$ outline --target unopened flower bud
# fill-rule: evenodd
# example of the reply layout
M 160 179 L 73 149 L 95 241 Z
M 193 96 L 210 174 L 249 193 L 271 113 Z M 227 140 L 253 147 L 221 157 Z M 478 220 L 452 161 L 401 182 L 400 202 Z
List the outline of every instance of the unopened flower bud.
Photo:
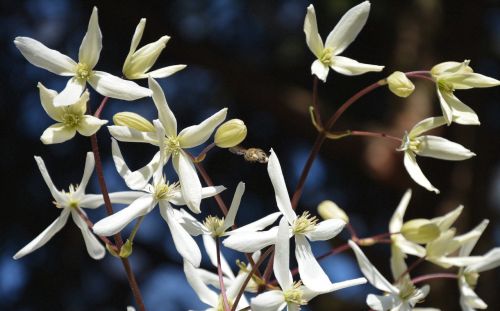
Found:
M 345 212 L 335 203 L 334 202 L 329 200 L 325 200 L 318 205 L 318 214 L 324 219 L 340 219 L 346 222 L 347 223 L 349 223 L 349 218 Z
M 221 148 L 230 148 L 238 145 L 245 139 L 247 134 L 247 130 L 246 126 L 242 120 L 236 119 L 231 119 L 220 126 L 217 130 L 215 134 L 214 141 L 217 146 Z
M 387 79 L 388 86 L 391 92 L 400 97 L 407 97 L 412 94 L 415 88 L 414 84 L 410 81 L 404 73 L 399 71 L 396 71 L 390 75 Z
M 152 123 L 147 120 L 138 114 L 131 112 L 121 112 L 113 115 L 113 121 L 115 125 L 121 126 L 125 126 L 143 132 L 155 132 L 155 128 Z
M 428 219 L 413 219 L 403 224 L 401 230 L 401 234 L 408 240 L 416 243 L 423 244 L 428 243 L 434 240 L 439 237 L 440 233 L 439 227 Z
M 133 248 L 133 242 L 128 239 L 127 240 L 122 246 L 119 253 L 119 257 L 123 258 L 127 258 L 128 257 L 132 254 Z

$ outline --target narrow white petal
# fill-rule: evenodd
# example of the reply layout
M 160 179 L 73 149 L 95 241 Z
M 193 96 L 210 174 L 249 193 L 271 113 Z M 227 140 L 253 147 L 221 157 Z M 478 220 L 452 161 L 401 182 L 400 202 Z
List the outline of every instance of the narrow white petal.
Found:
M 251 300 L 251 310 L 256 311 L 278 311 L 282 310 L 286 307 L 286 303 L 284 299 L 284 295 L 282 291 L 278 290 L 270 290 L 260 294 Z
M 110 236 L 119 232 L 131 222 L 135 219 L 148 213 L 155 207 L 156 203 L 154 200 L 153 195 L 149 194 L 146 194 L 140 197 L 127 207 L 99 221 L 94 225 L 93 230 L 96 234 L 103 236 Z
M 38 86 L 40 95 L 40 99 L 42 106 L 48 115 L 54 120 L 58 122 L 62 122 L 62 119 L 63 109 L 56 107 L 53 105 L 53 101 L 55 97 L 57 94 L 57 92 L 53 90 L 45 88 L 43 84 L 39 82 L 37 86 Z
M 394 280 L 400 279 L 401 282 L 411 282 L 409 274 L 406 273 L 408 268 L 405 261 L 406 256 L 398 246 L 393 244 L 391 247 L 391 251 L 390 264 L 392 275 Z M 405 275 L 402 277 L 400 276 Z
M 453 122 L 464 125 L 480 125 L 479 119 L 477 115 L 470 107 L 466 105 L 457 98 L 453 93 L 449 92 L 442 92 L 442 96 L 451 109 L 452 113 Z
M 403 237 L 399 235 L 393 237 L 394 241 L 394 245 L 400 249 L 400 250 L 406 254 L 415 255 L 413 256 L 421 257 L 425 256 L 426 252 L 426 249 L 422 246 L 418 244 L 411 242 L 407 240 Z
M 140 197 L 144 195 L 144 192 L 136 191 L 125 191 L 119 192 L 110 193 L 109 196 L 112 203 L 117 204 L 126 204 L 128 205 Z M 85 194 L 79 203 L 80 207 L 85 208 L 94 209 L 103 205 L 104 203 L 103 194 Z
M 433 186 L 430 182 L 425 176 L 416 162 L 416 158 L 414 154 L 410 152 L 405 152 L 404 157 L 404 165 L 411 178 L 418 184 L 423 187 L 430 191 L 432 191 L 438 194 L 439 190 Z
M 64 76 L 73 76 L 74 74 L 77 63 L 67 56 L 55 50 L 50 49 L 38 41 L 27 37 L 16 37 L 14 41 L 15 44 L 25 58 L 33 65 L 47 70 L 53 73 Z
M 156 133 L 152 132 L 144 132 L 140 131 L 124 126 L 108 126 L 108 130 L 113 137 L 119 141 L 128 142 L 138 142 L 147 143 L 155 145 L 158 145 L 158 141 L 156 135 Z
M 228 234 L 234 234 L 246 232 L 252 232 L 262 230 L 271 225 L 283 214 L 280 212 L 275 212 L 260 219 L 244 226 L 242 226 L 235 230 L 228 232 Z
M 451 98 L 447 91 L 443 91 L 439 88 L 438 84 L 436 84 L 438 97 L 439 99 L 440 105 L 443 115 L 444 119 L 446 120 L 446 124 L 449 125 L 453 122 L 453 114 L 452 109 L 450 103 L 447 101 Z
M 83 196 L 89 180 L 94 170 L 95 161 L 93 152 L 87 152 L 83 176 L 79 185 L 75 192 L 75 197 L 79 197 Z
M 389 232 L 391 233 L 395 233 L 400 232 L 401 228 L 403 224 L 403 218 L 412 195 L 412 190 L 408 189 L 403 196 L 390 221 L 389 226 Z
M 219 111 L 199 124 L 188 127 L 184 129 L 179 133 L 178 137 L 182 148 L 190 148 L 198 146 L 204 143 L 210 137 L 217 126 L 223 122 L 226 117 L 227 112 L 227 108 L 224 108 Z
M 464 63 L 463 62 L 447 61 L 449 62 L 444 62 L 436 65 L 431 69 L 431 73 L 435 76 L 437 76 L 448 73 L 452 73 L 456 72 L 463 67 Z
M 274 257 L 273 268 L 274 273 L 277 280 L 281 288 L 285 291 L 293 287 L 293 279 L 289 269 L 289 253 L 290 249 L 289 242 L 290 237 L 289 234 L 290 228 L 286 218 L 283 217 L 280 221 L 276 240 Z
M 300 277 L 303 282 L 305 286 L 315 291 L 320 291 L 331 286 L 331 282 L 326 274 L 317 261 L 307 240 L 305 236 L 298 234 L 300 235 L 295 235 L 295 240 L 296 244 L 295 249 L 295 255 L 297 260 Z
M 75 77 L 71 77 L 73 78 L 69 79 L 64 89 L 55 97 L 53 102 L 55 107 L 68 106 L 76 103 L 79 101 L 82 94 L 85 89 L 86 81 Z
M 196 267 L 199 267 L 201 260 L 201 253 L 198 246 L 194 240 L 182 226 L 175 220 L 175 216 L 172 207 L 167 202 L 161 201 L 160 204 L 160 212 L 162 216 L 167 223 L 171 232 L 174 243 L 177 250 L 182 257 Z
M 13 257 L 14 259 L 18 259 L 32 252 L 46 244 L 57 232 L 61 230 L 66 223 L 71 209 L 66 208 L 62 210 L 62 211 L 59 217 L 53 222 L 42 232 L 33 240 L 16 253 Z
M 86 248 L 90 257 L 97 260 L 101 259 L 105 256 L 106 252 L 105 248 L 98 240 L 90 230 L 85 222 L 75 210 L 71 210 L 71 215 L 75 223 L 80 229 L 82 233 L 85 242 Z
M 136 50 L 142 38 L 143 33 L 145 28 L 146 22 L 146 18 L 141 18 L 141 20 L 140 21 L 136 27 L 131 43 L 129 53 L 129 55 L 133 54 Z
M 102 34 L 98 22 L 98 12 L 97 7 L 94 7 L 90 18 L 87 31 L 84 37 L 80 46 L 79 53 L 79 62 L 86 65 L 90 68 L 94 68 L 98 61 L 102 47 Z
M 483 75 L 476 73 L 463 73 L 459 74 L 453 74 L 446 78 L 446 81 L 452 84 L 454 89 L 460 89 L 481 88 L 492 87 L 500 85 L 500 81 L 496 79 Z
M 274 227 L 266 231 L 256 232 L 249 234 L 248 232 L 244 232 L 237 234 L 231 235 L 223 241 L 224 246 L 241 252 L 250 253 L 260 250 L 270 245 L 275 244 L 278 227 Z
M 500 266 L 500 247 L 496 247 L 489 251 L 489 252 L 482 256 L 483 260 L 482 260 L 478 263 L 473 264 L 469 265 L 466 269 L 468 271 L 474 271 L 479 273 L 485 271 L 493 269 L 499 266 Z
M 408 135 L 413 138 L 421 135 L 426 132 L 446 124 L 446 119 L 443 117 L 431 117 L 423 120 L 414 125 L 414 126 L 410 131 Z
M 202 237 L 205 249 L 206 252 L 209 258 L 211 263 L 214 267 L 218 267 L 217 260 L 217 254 L 216 243 L 214 239 L 214 238 L 209 235 L 204 234 Z M 221 266 L 223 274 L 231 279 L 232 279 L 236 278 L 230 267 L 227 261 L 221 253 Z
M 181 187 L 181 191 L 186 204 L 192 212 L 196 213 L 200 213 L 201 193 L 202 188 L 201 183 L 198 176 L 195 168 L 192 162 L 187 155 L 181 152 L 173 157 L 173 162 L 174 168 L 178 174 Z
M 367 72 L 379 72 L 383 70 L 384 66 L 361 63 L 355 60 L 346 57 L 340 56 L 334 56 L 331 63 L 330 67 L 337 72 L 345 75 L 352 76 L 359 75 L 363 74 Z
M 129 101 L 132 101 L 140 98 L 152 96 L 152 92 L 148 89 L 140 86 L 134 82 L 122 79 L 118 77 L 105 72 L 99 71 L 93 71 L 93 73 L 89 79 L 89 82 L 92 86 L 99 94 L 113 98 Z
M 320 60 L 316 60 L 312 63 L 311 68 L 311 73 L 320 79 L 321 81 L 326 82 L 327 77 L 329 72 L 329 67 L 321 62 Z
M 420 142 L 417 152 L 416 150 L 417 155 L 422 156 L 435 158 L 445 160 L 456 161 L 465 160 L 475 156 L 475 154 L 458 143 L 452 142 L 444 138 L 436 136 L 430 135 L 426 135 L 418 137 L 418 141 Z
M 62 202 L 65 200 L 65 196 L 58 190 L 57 189 L 53 183 L 42 158 L 38 156 L 34 156 L 34 158 L 40 171 L 42 176 L 52 195 L 54 199 L 58 202 Z
M 224 231 L 225 231 L 231 227 L 234 223 L 235 217 L 239 208 L 242 196 L 244 194 L 245 188 L 245 183 L 241 182 L 240 182 L 237 187 L 234 195 L 228 212 L 224 220 Z
M 144 75 L 145 79 L 147 75 L 157 79 L 160 78 L 165 78 L 172 75 L 177 72 L 186 68 L 186 65 L 182 64 L 178 64 L 180 65 L 174 65 L 165 67 L 155 70 L 151 71 Z
M 180 223 L 189 234 L 193 236 L 197 236 L 206 234 L 210 234 L 210 231 L 201 223 L 197 220 L 193 216 L 183 209 L 177 210 L 178 209 L 173 209 L 176 221 Z
M 219 298 L 219 296 L 206 285 L 202 280 L 198 274 L 197 269 L 190 263 L 186 260 L 184 260 L 184 271 L 187 280 L 190 285 L 196 293 L 200 300 L 206 304 L 212 306 L 217 306 Z
M 317 22 L 314 6 L 311 4 L 307 7 L 307 11 L 305 19 L 303 28 L 306 38 L 306 42 L 309 48 L 314 55 L 318 58 L 320 58 L 324 48 L 323 43 L 318 31 Z
M 78 124 L 77 130 L 80 134 L 87 137 L 92 135 L 96 133 L 103 125 L 108 123 L 108 121 L 106 120 L 102 120 L 96 117 L 89 115 L 84 115 L 80 121 L 79 126 Z
M 231 280 L 230 284 L 226 284 L 226 293 L 228 300 L 233 301 L 236 297 L 241 289 L 247 277 L 249 272 L 243 272 L 239 274 L 238 275 L 235 279 Z M 248 302 L 244 295 L 242 295 L 237 307 L 237 310 L 241 310 L 241 308 L 244 308 L 248 306 Z
M 390 293 L 398 294 L 399 290 L 394 286 L 385 278 L 382 275 L 371 263 L 356 243 L 349 241 L 350 246 L 356 256 L 360 269 L 370 284 L 371 284 L 378 289 Z
M 312 241 L 324 240 L 328 240 L 334 237 L 340 233 L 343 229 L 346 224 L 343 220 L 337 219 L 327 219 L 317 224 L 314 230 L 306 234 L 308 238 Z
M 366 302 L 368 306 L 374 310 L 378 311 L 393 310 L 397 305 L 401 304 L 401 301 L 397 295 L 383 295 L 385 296 L 370 294 L 367 297 Z
M 483 257 L 481 256 L 466 256 L 464 257 L 442 257 L 433 259 L 429 259 L 433 262 L 445 268 L 448 268 L 452 266 L 459 267 L 463 267 L 471 265 L 480 263 L 483 259 Z
M 359 278 L 338 282 L 336 283 L 332 283 L 329 288 L 328 288 L 322 291 L 324 292 L 329 292 L 343 289 L 349 287 L 355 286 L 367 283 L 367 279 L 363 277 Z
M 152 91 L 153 101 L 158 111 L 158 117 L 162 124 L 168 137 L 175 137 L 177 134 L 177 122 L 175 116 L 171 110 L 166 100 L 165 95 L 160 85 L 151 77 L 147 79 L 149 87 Z
M 267 170 L 273 186 L 275 192 L 275 196 L 278 208 L 283 214 L 291 225 L 297 217 L 297 216 L 292 208 L 289 195 L 287 189 L 286 185 L 282 171 L 278 158 L 275 152 L 271 148 L 271 153 L 268 162 Z
M 215 196 L 215 195 L 220 193 L 226 189 L 224 186 L 215 186 L 211 187 L 205 187 L 201 189 L 201 197 L 202 199 Z M 175 192 L 177 193 L 173 193 L 171 197 L 169 197 L 169 202 L 172 204 L 179 206 L 186 205 L 186 201 L 183 197 L 182 192 Z
M 366 23 L 370 9 L 370 3 L 366 1 L 352 8 L 347 12 L 343 16 L 328 36 L 325 42 L 325 47 L 333 49 L 333 55 L 338 55 L 344 51 L 354 40 Z
M 467 283 L 467 282 L 460 280 L 459 282 L 460 296 L 461 294 L 460 299 L 461 303 L 463 303 L 470 309 L 466 309 L 466 310 L 485 309 L 487 308 L 487 304 L 481 299 Z
M 76 133 L 76 129 L 67 127 L 62 123 L 57 123 L 52 125 L 43 132 L 40 138 L 43 144 L 52 144 L 61 143 L 69 140 L 73 138 Z
M 481 223 L 474 228 L 470 233 L 472 233 L 473 237 L 467 240 L 462 246 L 460 250 L 458 255 L 461 256 L 469 256 L 472 251 L 480 237 L 488 225 L 490 220 L 484 219 Z

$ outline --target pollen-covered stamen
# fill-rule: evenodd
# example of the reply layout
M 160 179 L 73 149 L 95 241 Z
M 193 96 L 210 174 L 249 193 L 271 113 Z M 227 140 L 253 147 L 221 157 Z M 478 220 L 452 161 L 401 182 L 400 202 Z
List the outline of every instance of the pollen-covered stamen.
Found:
M 307 301 L 303 298 L 303 292 L 301 288 L 303 282 L 299 281 L 293 284 L 293 287 L 283 292 L 284 297 L 285 301 L 289 303 L 293 303 L 297 305 L 306 305 Z
M 319 58 L 322 63 L 328 66 L 329 66 L 332 64 L 332 60 L 333 56 L 332 53 L 332 49 L 330 48 L 325 48 L 322 52 L 320 58 Z
M 465 280 L 470 287 L 475 288 L 477 284 L 479 276 L 479 273 L 475 272 L 467 272 L 465 273 L 464 274 Z
M 78 199 L 74 197 L 74 193 L 76 192 L 77 186 L 70 184 L 69 189 L 69 191 L 67 192 L 63 190 L 62 193 L 63 195 L 67 196 L 67 200 L 65 202 L 61 202 L 53 201 L 53 204 L 58 208 L 64 208 L 68 207 L 73 208 L 78 208 L 79 206 L 79 199 Z
M 90 69 L 89 66 L 83 63 L 78 63 L 76 69 L 76 77 L 79 79 L 84 80 L 88 80 L 90 77 L 92 73 L 91 67 Z
M 409 150 L 415 152 L 417 152 L 419 148 L 421 142 L 418 140 L 412 139 L 410 138 L 408 133 L 406 131 L 405 134 L 402 140 L 402 143 L 400 147 L 395 150 L 400 151 L 405 151 Z
M 162 177 L 162 179 L 159 183 L 155 185 L 154 190 L 154 195 L 155 199 L 159 201 L 168 199 L 174 192 L 178 190 L 179 186 L 179 182 L 177 182 L 170 184 L 167 180 L 166 184 L 164 181 L 165 177 Z
M 438 79 L 437 84 L 440 90 L 446 92 L 450 93 L 454 92 L 454 88 L 452 84 L 441 79 Z
M 302 215 L 295 220 L 293 225 L 292 227 L 293 233 L 298 234 L 303 234 L 314 230 L 316 226 L 318 220 L 316 216 L 314 216 L 310 215 L 308 211 L 305 211 Z
M 165 145 L 166 151 L 170 153 L 170 154 L 177 155 L 181 149 L 180 144 L 179 138 L 176 136 L 172 136 L 170 137 L 166 137 L 165 141 Z
M 210 234 L 214 237 L 218 237 L 224 234 L 224 218 L 219 218 L 215 216 L 209 216 L 204 220 L 203 225 L 212 233 Z
M 66 110 L 62 116 L 62 123 L 68 127 L 72 128 L 76 128 L 79 124 L 82 116 L 66 109 L 64 110 Z

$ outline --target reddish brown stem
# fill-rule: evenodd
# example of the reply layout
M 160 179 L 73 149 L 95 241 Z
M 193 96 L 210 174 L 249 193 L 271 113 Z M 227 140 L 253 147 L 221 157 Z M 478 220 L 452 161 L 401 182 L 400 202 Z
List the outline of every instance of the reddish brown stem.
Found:
M 221 259 L 220 240 L 218 236 L 216 239 L 217 265 L 217 266 L 219 281 L 221 293 L 223 300 L 223 306 L 225 311 L 231 311 L 231 308 L 228 301 L 224 282 L 221 261 Z
M 313 83 L 312 102 L 312 106 L 314 110 L 314 114 L 316 122 L 316 124 L 320 127 L 318 128 L 323 128 L 322 119 L 321 120 L 320 110 L 318 102 L 318 87 L 319 79 L 314 75 L 313 79 Z
M 85 222 L 90 230 L 92 231 L 92 230 L 94 224 L 90 220 L 83 212 L 80 208 L 77 208 L 76 210 L 79 215 Z M 97 235 L 100 240 L 102 241 L 116 252 L 118 253 L 119 251 L 113 243 L 107 237 L 103 236 Z
M 449 273 L 436 273 L 434 274 L 430 274 L 417 277 L 411 280 L 413 284 L 416 284 L 425 281 L 436 279 L 445 279 L 443 278 L 452 279 L 458 279 L 458 275 L 457 274 Z
M 416 260 L 402 273 L 401 274 L 395 281 L 395 283 L 397 283 L 407 274 L 408 274 L 420 264 L 425 261 L 425 256 L 423 257 L 421 257 Z
M 402 141 L 402 139 L 398 137 L 392 136 L 385 133 L 375 132 L 365 131 L 351 130 L 350 133 L 351 136 L 365 136 L 372 137 L 385 138 L 393 140 L 398 142 L 399 143 L 403 142 Z

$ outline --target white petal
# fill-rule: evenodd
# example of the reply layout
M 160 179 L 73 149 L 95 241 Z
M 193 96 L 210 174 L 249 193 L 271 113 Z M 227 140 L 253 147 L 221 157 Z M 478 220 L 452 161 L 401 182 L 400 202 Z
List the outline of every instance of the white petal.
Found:
M 225 231 L 231 227 L 234 223 L 235 217 L 239 208 L 242 196 L 245 190 L 245 183 L 241 182 L 240 182 L 237 187 L 232 201 L 228 212 L 224 220 L 224 231 Z
M 165 67 L 155 70 L 151 71 L 144 75 L 145 79 L 147 75 L 153 78 L 165 78 L 172 75 L 177 72 L 186 68 L 186 65 L 182 64 L 178 65 L 174 65 Z
M 477 263 L 472 264 L 465 269 L 468 271 L 474 271 L 479 273 L 485 271 L 493 269 L 499 266 L 500 266 L 500 247 L 496 247 L 481 257 L 484 259 Z
M 196 213 L 200 213 L 201 193 L 202 187 L 195 168 L 192 162 L 187 155 L 181 152 L 177 155 L 173 156 L 173 162 L 174 168 L 178 175 L 181 187 L 181 191 L 186 204 L 192 212 Z
M 91 258 L 98 260 L 98 259 L 102 259 L 105 255 L 106 251 L 103 245 L 101 245 L 97 238 L 93 234 L 90 230 L 85 222 L 81 217 L 76 211 L 72 210 L 71 215 L 75 223 L 80 229 L 82 233 L 85 242 L 86 248 Z
M 338 290 L 367 283 L 367 279 L 363 277 L 362 277 L 360 278 L 359 278 L 333 283 L 328 288 L 323 290 L 322 292 L 329 292 Z
M 75 197 L 81 197 L 85 193 L 85 189 L 92 174 L 94 170 L 95 161 L 93 152 L 87 152 L 86 157 L 84 172 L 80 183 L 77 188 L 75 192 Z
M 477 115 L 470 107 L 466 105 L 457 98 L 453 93 L 449 92 L 442 92 L 441 95 L 448 105 L 451 110 L 453 122 L 460 124 L 467 125 L 480 125 L 479 119 Z
M 437 88 L 437 92 L 440 104 L 444 119 L 446 120 L 446 124 L 450 125 L 453 120 L 453 114 L 452 109 L 450 103 L 448 103 L 448 101 L 451 97 L 450 98 L 449 92 L 443 91 L 439 88 L 438 84 L 436 84 Z
M 55 50 L 50 49 L 38 41 L 27 37 L 16 37 L 14 41 L 15 44 L 25 58 L 33 65 L 47 70 L 53 73 L 64 76 L 73 76 L 77 65 L 77 63 L 67 56 Z
M 164 128 L 166 133 L 168 137 L 173 137 L 177 136 L 177 122 L 175 116 L 171 110 L 166 100 L 165 95 L 162 89 L 158 83 L 152 77 L 148 78 L 148 83 L 149 87 L 152 91 L 153 101 L 158 111 L 158 117 L 162 124 Z
M 40 138 L 43 144 L 52 144 L 61 143 L 69 140 L 73 138 L 76 133 L 76 129 L 67 127 L 62 123 L 57 123 L 52 125 L 43 132 Z
M 90 18 L 87 31 L 84 37 L 80 46 L 79 53 L 79 62 L 86 65 L 90 68 L 94 68 L 98 61 L 102 47 L 102 34 L 98 22 L 98 12 L 97 7 L 94 7 Z
M 108 126 L 108 130 L 113 137 L 119 141 L 128 142 L 136 142 L 149 143 L 154 145 L 158 145 L 158 141 L 155 133 L 151 132 L 144 132 L 140 131 L 124 126 Z
M 458 143 L 452 142 L 444 138 L 436 136 L 430 135 L 426 135 L 418 137 L 418 141 L 420 142 L 417 152 L 416 150 L 417 155 L 422 156 L 436 158 L 438 159 L 454 161 L 465 160 L 475 156 L 475 154 Z
M 464 63 L 462 62 L 448 61 L 449 62 L 445 62 L 435 65 L 431 70 L 432 75 L 437 76 L 448 73 L 454 73 L 463 68 Z
M 477 295 L 474 291 L 467 283 L 467 282 L 460 280 L 459 283 L 460 295 L 461 293 L 460 302 L 466 304 L 471 310 L 475 310 L 475 308 L 481 309 L 485 309 L 487 308 L 487 304 L 479 297 Z
M 389 226 L 389 232 L 391 233 L 395 233 L 400 232 L 401 228 L 403 224 L 403 219 L 412 194 L 412 190 L 408 189 L 403 196 L 390 221 Z
M 400 249 L 400 250 L 406 254 L 408 254 L 416 256 L 421 257 L 425 256 L 426 253 L 426 249 L 422 246 L 418 244 L 411 242 L 407 240 L 403 237 L 398 235 L 393 237 L 394 241 L 394 245 Z
M 330 287 L 332 283 L 331 282 L 328 277 L 315 258 L 308 241 L 305 236 L 298 234 L 300 235 L 295 235 L 295 243 L 296 241 L 295 252 L 300 276 L 305 286 L 315 291 L 320 291 Z
M 287 190 L 286 185 L 280 164 L 277 156 L 275 152 L 271 148 L 271 153 L 268 162 L 267 170 L 273 186 L 275 192 L 275 196 L 278 208 L 283 214 L 291 225 L 293 223 L 297 217 L 291 205 L 290 198 Z
M 65 196 L 58 190 L 57 189 L 53 183 L 42 158 L 38 156 L 35 156 L 34 158 L 37 164 L 42 176 L 50 191 L 54 199 L 58 202 L 62 202 L 65 200 Z
M 360 269 L 370 284 L 371 284 L 378 289 L 390 293 L 398 294 L 399 290 L 394 286 L 385 278 L 382 275 L 371 263 L 359 247 L 358 245 L 351 241 L 348 242 L 350 246 L 356 256 Z
M 398 296 L 394 295 L 383 295 L 385 296 L 370 294 L 367 297 L 366 302 L 368 306 L 374 310 L 378 311 L 393 310 L 393 308 L 402 303 Z
M 492 87 L 500 85 L 500 81 L 496 79 L 483 75 L 476 73 L 463 73 L 459 74 L 453 74 L 446 78 L 446 81 L 452 84 L 454 89 L 460 89 L 481 88 Z
M 80 134 L 87 137 L 93 135 L 105 124 L 109 122 L 106 120 L 102 120 L 96 117 L 88 115 L 84 115 L 80 121 L 79 126 L 78 124 L 77 130 Z
M 62 122 L 62 116 L 63 110 L 60 108 L 58 108 L 53 105 L 53 101 L 57 93 L 56 91 L 45 88 L 42 83 L 39 82 L 37 86 L 39 88 L 40 98 L 40 99 L 42 106 L 48 115 L 54 120 L 60 122 Z
M 93 230 L 96 234 L 103 236 L 110 236 L 119 232 L 131 222 L 135 219 L 148 213 L 156 206 L 153 195 L 149 194 L 145 194 L 136 200 L 131 204 L 127 207 L 99 221 L 94 225 Z
M 251 310 L 256 311 L 278 311 L 282 310 L 286 307 L 286 303 L 284 300 L 284 295 L 282 291 L 278 290 L 270 290 L 260 294 L 251 300 Z
M 57 107 L 73 105 L 79 101 L 81 96 L 85 89 L 86 84 L 86 80 L 75 78 L 77 77 L 73 77 L 69 79 L 65 87 L 54 99 L 54 106 Z
M 16 253 L 13 257 L 14 259 L 18 259 L 32 252 L 46 244 L 57 232 L 61 230 L 66 223 L 71 209 L 66 208 L 62 210 L 62 211 L 59 217 L 53 222 L 41 233 L 33 240 Z
M 128 205 L 140 197 L 144 195 L 144 192 L 134 191 L 125 191 L 119 192 L 110 193 L 109 196 L 112 203 L 117 204 L 126 204 Z M 104 203 L 103 194 L 85 194 L 79 203 L 80 207 L 85 208 L 94 209 L 103 205 Z
M 278 227 L 274 227 L 266 231 L 250 233 L 244 232 L 237 234 L 231 235 L 223 241 L 224 246 L 241 252 L 250 253 L 260 250 L 266 247 L 275 243 Z
M 273 268 L 274 273 L 277 280 L 283 291 L 285 291 L 293 287 L 293 279 L 289 269 L 289 253 L 290 249 L 289 242 L 290 237 L 289 236 L 290 227 L 286 219 L 283 217 L 280 222 L 276 239 Z
M 306 38 L 306 42 L 309 48 L 314 55 L 318 58 L 320 58 L 324 48 L 322 40 L 318 32 L 317 21 L 314 6 L 311 4 L 307 7 L 307 11 L 305 19 L 303 28 Z
M 316 60 L 312 63 L 311 68 L 311 73 L 317 77 L 325 83 L 329 72 L 329 67 L 321 62 L 320 60 Z
M 129 51 L 129 55 L 133 54 L 137 48 L 142 38 L 143 33 L 145 28 L 146 22 L 146 18 L 141 18 L 141 19 L 136 28 L 132 39 Z
M 332 69 L 341 74 L 352 76 L 359 75 L 363 74 L 367 72 L 379 72 L 383 70 L 385 66 L 374 65 L 370 64 L 360 63 L 357 61 L 346 57 L 340 56 L 332 56 L 332 62 L 330 66 Z
M 275 212 L 260 219 L 244 226 L 240 227 L 235 230 L 228 232 L 228 234 L 234 234 L 246 232 L 252 232 L 262 230 L 267 227 L 274 223 L 282 214 L 281 212 Z
M 93 71 L 93 73 L 89 79 L 89 83 L 99 94 L 113 98 L 130 101 L 145 97 L 152 96 L 152 92 L 148 89 L 140 86 L 134 82 L 122 79 L 118 77 L 105 72 L 99 71 Z
M 439 190 L 432 185 L 425 176 L 419 167 L 416 161 L 415 155 L 410 152 L 405 152 L 404 157 L 404 164 L 406 169 L 410 176 L 416 183 L 430 191 L 432 191 L 438 194 Z
M 211 187 L 205 187 L 201 189 L 201 197 L 202 199 L 215 196 L 215 195 L 220 193 L 226 189 L 224 186 L 215 186 Z M 172 204 L 179 206 L 186 205 L 186 202 L 181 192 L 175 192 L 177 193 L 173 193 L 171 197 L 169 197 L 169 202 Z
M 184 272 L 186 276 L 188 282 L 196 293 L 200 300 L 206 304 L 212 306 L 217 306 L 219 298 L 219 296 L 206 285 L 205 285 L 200 277 L 197 272 L 196 268 L 192 264 L 185 260 L 184 263 Z
M 354 40 L 366 23 L 370 9 L 370 3 L 366 1 L 352 8 L 347 12 L 343 16 L 328 36 L 325 42 L 325 47 L 333 49 L 333 55 L 338 55 L 344 51 Z
M 205 250 L 209 258 L 211 263 L 214 267 L 218 267 L 217 260 L 217 254 L 216 243 L 214 239 L 214 238 L 209 235 L 202 235 L 203 242 L 204 244 Z M 224 257 L 222 253 L 221 254 L 221 268 L 224 275 L 232 279 L 235 277 L 228 263 Z
M 227 108 L 224 108 L 219 111 L 199 124 L 188 127 L 184 129 L 179 133 L 178 137 L 182 148 L 190 148 L 198 146 L 204 143 L 210 137 L 217 126 L 223 122 L 226 117 L 227 112 Z
M 208 236 L 211 232 L 201 223 L 193 217 L 193 216 L 183 209 L 178 210 L 174 209 L 173 209 L 176 221 L 180 223 L 189 234 L 193 236 L 203 235 L 207 234 Z
M 410 283 L 410 277 L 408 273 L 406 273 L 408 268 L 405 261 L 406 256 L 397 245 L 391 245 L 391 251 L 390 264 L 392 275 L 394 280 L 401 278 L 400 281 L 402 283 Z
M 171 232 L 174 243 L 177 250 L 182 257 L 196 267 L 199 267 L 201 260 L 201 253 L 198 246 L 194 240 L 179 223 L 175 220 L 175 216 L 172 207 L 167 202 L 161 201 L 160 204 L 160 213 L 167 223 Z
M 306 234 L 308 238 L 312 241 L 324 240 L 328 240 L 334 237 L 340 233 L 343 229 L 346 224 L 343 220 L 337 219 L 329 219 L 323 221 L 316 225 L 314 230 Z
M 459 252 L 458 256 L 467 256 L 471 253 L 477 242 L 489 223 L 489 220 L 485 219 L 480 223 L 480 224 L 473 229 L 470 233 L 472 233 L 473 237 L 467 240 L 462 246 Z
M 410 131 L 408 135 L 412 138 L 414 138 L 426 132 L 446 124 L 446 121 L 444 117 L 431 117 L 423 120 L 414 125 L 414 126 Z

